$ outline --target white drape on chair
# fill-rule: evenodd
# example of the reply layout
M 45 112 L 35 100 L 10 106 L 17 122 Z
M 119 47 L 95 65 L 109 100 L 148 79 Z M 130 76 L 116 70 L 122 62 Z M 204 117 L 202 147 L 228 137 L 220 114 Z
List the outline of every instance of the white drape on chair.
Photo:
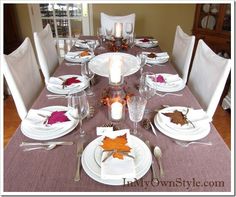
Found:
M 47 24 L 43 31 L 39 32 L 34 32 L 34 38 L 37 54 L 41 69 L 45 79 L 45 82 L 49 82 L 48 81 L 50 77 L 53 73 L 58 65 L 59 65 L 59 61 L 57 53 L 56 44 L 56 43 L 53 38 L 51 28 L 49 24 Z
M 200 39 L 197 48 L 189 78 L 188 85 L 192 92 L 198 100 L 203 108 L 207 113 L 209 117 L 212 117 L 214 114 L 218 104 L 226 82 L 227 78 L 229 74 L 232 62 L 231 60 L 223 58 L 214 53 L 204 42 L 204 41 Z
M 102 27 L 104 31 L 108 28 L 108 30 L 111 26 L 113 29 L 112 33 L 114 34 L 114 27 L 115 23 L 120 22 L 118 23 L 123 23 L 123 36 L 126 37 L 127 33 L 126 35 L 125 28 L 125 23 L 132 23 L 133 25 L 133 31 L 134 33 L 135 21 L 135 14 L 133 13 L 129 15 L 121 16 L 111 16 L 106 14 L 102 12 L 101 15 L 101 27 Z
M 184 32 L 183 31 L 180 26 L 177 26 L 175 36 L 173 48 L 172 53 L 172 60 L 176 67 L 176 69 L 180 76 L 186 84 L 187 81 L 190 64 L 195 40 L 195 36 L 190 36 L 188 35 Z
M 18 113 L 21 119 L 24 119 L 28 111 L 39 94 L 43 86 L 43 83 L 40 74 L 39 69 L 33 49 L 29 38 L 26 38 L 22 44 L 15 51 L 8 55 L 4 55 L 3 60 L 3 67 L 2 65 L 3 72 L 14 100 Z

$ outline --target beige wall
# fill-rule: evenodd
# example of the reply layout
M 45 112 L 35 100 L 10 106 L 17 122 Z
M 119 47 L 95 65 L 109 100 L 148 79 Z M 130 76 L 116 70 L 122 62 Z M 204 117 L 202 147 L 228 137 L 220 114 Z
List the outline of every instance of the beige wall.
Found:
M 30 19 L 28 8 L 28 5 L 26 4 L 15 4 L 16 12 L 17 23 L 18 25 L 20 35 L 22 40 L 23 40 L 27 37 L 29 37 L 33 46 L 34 46 L 33 34 L 32 31 Z
M 100 25 L 100 12 L 104 12 L 111 15 L 126 15 L 131 13 L 135 13 L 136 17 L 135 32 L 138 37 L 144 35 L 148 36 L 152 36 L 158 40 L 162 49 L 171 53 L 176 26 L 179 25 L 182 27 L 185 32 L 191 34 L 194 18 L 195 8 L 195 4 L 92 4 L 93 12 L 94 31 L 96 34 L 96 30 Z M 34 43 L 31 25 L 27 4 L 16 4 L 16 13 L 18 20 L 17 22 L 19 26 L 21 38 L 23 39 L 28 36 L 30 38 L 34 47 Z
M 193 25 L 195 9 L 195 4 L 93 4 L 93 12 L 94 28 L 94 32 L 96 32 L 97 27 L 100 26 L 100 12 L 104 12 L 110 15 L 126 15 L 131 13 L 135 13 L 136 15 L 135 32 L 138 37 L 144 35 L 148 36 L 152 36 L 158 40 L 162 49 L 171 53 L 176 27 L 178 24 L 182 27 L 185 32 L 191 34 L 191 32 Z

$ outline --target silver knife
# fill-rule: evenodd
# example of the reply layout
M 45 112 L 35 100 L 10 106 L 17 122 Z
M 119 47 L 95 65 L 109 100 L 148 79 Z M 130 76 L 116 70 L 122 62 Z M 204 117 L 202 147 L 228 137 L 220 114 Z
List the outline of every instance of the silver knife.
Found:
M 33 143 L 29 142 L 23 142 L 19 145 L 20 147 L 25 146 L 39 146 L 44 145 L 46 146 L 54 144 L 57 145 L 73 145 L 73 142 L 69 141 L 52 141 L 48 142 L 31 142 Z
M 80 179 L 80 170 L 81 158 L 83 151 L 83 143 L 82 142 L 78 142 L 77 147 L 77 158 L 78 156 L 77 164 L 77 168 L 76 173 L 74 179 L 74 181 L 79 181 Z
M 160 181 L 160 177 L 157 176 L 157 173 L 155 168 L 154 167 L 154 162 L 152 158 L 152 162 L 151 166 L 153 177 L 152 175 L 153 181 L 154 182 L 158 182 L 159 179 Z M 148 147 L 151 152 L 152 154 L 152 152 L 149 141 L 147 140 L 146 139 L 145 143 Z

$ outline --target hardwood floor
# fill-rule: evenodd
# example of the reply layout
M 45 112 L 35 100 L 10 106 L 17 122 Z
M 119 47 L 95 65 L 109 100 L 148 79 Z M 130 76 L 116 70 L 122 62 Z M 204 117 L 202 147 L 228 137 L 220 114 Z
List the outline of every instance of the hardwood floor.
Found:
M 8 96 L 4 101 L 4 146 L 6 145 L 17 128 L 20 124 L 21 121 L 17 113 L 14 102 L 11 96 Z M 213 123 L 220 134 L 229 148 L 231 148 L 230 144 L 231 138 L 231 122 L 230 111 L 224 111 L 221 106 L 218 106 L 218 107 L 215 114 L 213 118 Z

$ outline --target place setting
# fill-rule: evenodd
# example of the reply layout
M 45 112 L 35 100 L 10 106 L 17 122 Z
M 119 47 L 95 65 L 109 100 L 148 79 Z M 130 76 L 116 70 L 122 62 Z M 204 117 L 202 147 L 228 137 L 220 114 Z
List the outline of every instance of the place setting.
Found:
M 89 49 L 90 45 L 94 45 L 96 46 L 95 48 L 100 45 L 99 44 L 98 40 L 81 39 L 77 39 L 74 45 L 75 47 L 85 49 Z
M 108 185 L 123 185 L 130 181 L 132 182 L 143 177 L 147 172 L 151 166 L 152 158 L 150 151 L 144 142 L 135 136 L 130 134 L 128 129 L 124 129 L 113 132 L 111 131 L 103 133 L 103 135 L 97 138 L 88 144 L 84 150 L 82 156 L 82 160 L 81 160 L 83 168 L 87 175 L 96 181 Z
M 54 77 L 50 77 L 48 81 L 46 82 L 46 86 L 47 90 L 53 93 L 57 94 L 61 94 L 63 95 L 73 91 L 74 92 L 79 92 L 85 89 L 89 86 L 89 79 L 84 76 L 80 75 L 60 75 L 62 76 Z
M 67 52 L 65 56 L 65 60 L 69 62 L 76 63 L 81 63 L 87 61 L 88 61 L 94 56 L 93 53 L 85 50 L 81 50 L 83 51 L 79 51 Z
M 158 45 L 158 41 L 156 39 L 148 38 L 136 38 L 135 41 L 135 45 L 142 48 L 150 48 L 157 47 Z
M 161 52 L 157 53 L 153 52 L 147 52 L 145 51 L 141 53 L 145 56 L 146 56 L 146 63 L 150 65 L 150 66 L 159 65 L 157 66 L 162 66 L 169 61 L 169 56 L 167 52 Z
M 167 96 L 167 92 L 170 95 L 178 95 L 176 94 L 172 94 L 172 92 L 177 92 L 185 88 L 185 84 L 183 80 L 179 76 L 178 74 L 173 74 L 163 73 L 153 74 L 147 75 L 146 80 L 148 85 L 150 86 L 157 91 L 161 92 L 165 92 Z M 158 95 L 162 95 L 163 94 L 155 93 Z
M 78 114 L 76 110 L 65 106 L 49 106 L 44 108 L 36 109 L 31 109 L 24 120 L 22 120 L 21 126 L 21 130 L 23 134 L 27 137 L 31 139 L 38 140 L 50 140 L 58 138 L 63 136 L 74 130 L 74 128 L 78 125 L 79 121 Z
M 160 132 L 173 139 L 180 141 L 185 141 L 190 142 L 199 140 L 205 138 L 209 133 L 211 128 L 210 124 L 212 120 L 213 119 L 209 118 L 205 111 L 201 109 L 194 109 L 189 107 L 179 106 L 166 106 L 165 108 L 158 110 L 154 118 L 154 124 Z

